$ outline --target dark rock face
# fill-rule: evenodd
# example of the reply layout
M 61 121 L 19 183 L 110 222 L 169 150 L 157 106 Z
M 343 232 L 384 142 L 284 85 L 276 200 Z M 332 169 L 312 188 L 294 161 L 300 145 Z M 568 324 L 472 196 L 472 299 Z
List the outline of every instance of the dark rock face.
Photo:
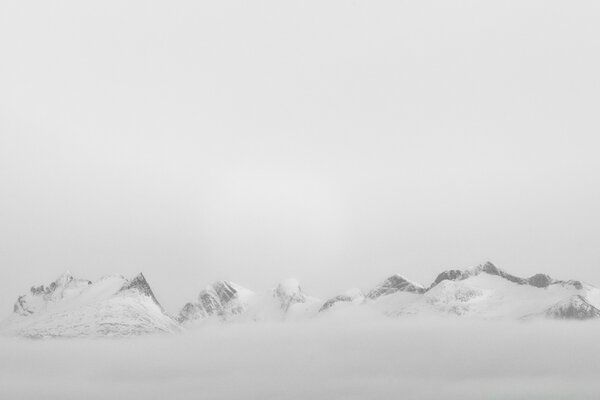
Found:
M 319 312 L 325 311 L 326 310 L 330 308 L 337 303 L 342 302 L 350 302 L 353 300 L 350 296 L 344 295 L 339 295 L 328 300 L 323 304 L 319 310 Z
M 527 279 L 527 283 L 532 286 L 540 288 L 545 288 L 547 287 L 555 281 L 549 276 L 544 274 L 537 274 Z
M 462 278 L 463 274 L 463 272 L 459 270 L 448 270 L 439 274 L 436 278 L 431 286 L 432 287 L 445 280 L 453 280 L 451 281 L 463 279 Z
M 335 304 L 347 302 L 353 302 L 361 298 L 364 299 L 364 296 L 360 290 L 356 289 L 347 292 L 347 293 L 336 296 L 328 300 L 323 304 L 319 310 L 320 313 L 327 310 L 334 306 Z
M 187 303 L 181 310 L 178 318 L 180 322 L 199 319 L 214 316 L 219 316 L 224 318 L 240 314 L 244 311 L 244 305 L 239 302 L 238 291 L 231 282 L 223 281 L 219 281 L 214 283 L 208 288 L 199 293 L 197 303 Z
M 144 295 L 151 298 L 156 304 L 160 305 L 153 292 L 147 281 L 142 273 L 140 273 L 135 277 L 128 283 L 123 286 L 120 290 L 120 292 L 128 290 L 135 290 Z
M 399 275 L 393 275 L 387 279 L 379 285 L 367 293 L 366 297 L 370 299 L 374 299 L 378 298 L 382 296 L 389 295 L 400 291 L 421 294 L 425 292 L 425 289 L 422 287 L 414 284 Z
M 592 305 L 581 295 L 574 295 L 566 300 L 558 303 L 548 309 L 544 313 L 544 315 L 549 318 L 557 319 L 584 320 L 600 318 L 600 310 Z
M 228 303 L 237 296 L 237 290 L 228 282 L 223 281 L 219 281 L 213 285 L 213 288 L 219 298 L 221 303 Z
M 496 275 L 501 277 L 512 282 L 522 285 L 527 283 L 527 279 L 517 277 L 513 275 L 509 274 L 504 271 L 500 269 L 490 262 L 486 262 L 484 265 L 479 267 L 480 271 L 492 275 Z
M 30 293 L 35 296 L 43 296 L 48 297 L 52 295 L 57 289 L 64 288 L 74 281 L 75 279 L 70 272 L 66 272 L 56 280 L 52 282 L 47 286 L 42 285 L 36 286 L 32 286 L 30 289 Z M 92 281 L 87 281 L 87 285 L 91 285 Z

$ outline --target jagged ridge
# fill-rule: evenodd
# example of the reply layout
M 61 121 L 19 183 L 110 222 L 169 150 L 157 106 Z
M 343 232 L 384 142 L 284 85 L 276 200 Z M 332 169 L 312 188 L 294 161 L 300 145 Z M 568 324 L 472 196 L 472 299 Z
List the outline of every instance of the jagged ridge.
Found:
M 578 289 L 582 289 L 583 285 L 580 281 L 568 280 L 570 281 L 555 280 L 548 275 L 539 273 L 527 278 L 523 278 L 510 274 L 499 268 L 490 262 L 486 262 L 486 263 L 473 268 L 462 271 L 454 269 L 445 271 L 439 274 L 431 285 L 428 290 L 445 280 L 463 280 L 484 273 L 498 276 L 512 282 L 522 285 L 528 285 L 540 288 L 545 288 L 554 284 L 560 284 L 571 285 Z

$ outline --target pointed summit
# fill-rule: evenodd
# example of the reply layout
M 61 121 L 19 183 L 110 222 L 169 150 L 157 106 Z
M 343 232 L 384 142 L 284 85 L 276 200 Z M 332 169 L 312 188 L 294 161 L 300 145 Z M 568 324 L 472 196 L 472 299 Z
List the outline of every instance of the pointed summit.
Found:
M 139 273 L 139 274 L 121 288 L 119 292 L 122 292 L 128 290 L 135 290 L 144 295 L 151 298 L 157 305 L 160 305 L 153 292 L 147 281 L 144 276 L 143 273 Z
M 133 280 L 128 280 L 121 276 L 107 276 L 94 283 L 87 280 L 73 278 L 70 274 L 64 274 L 46 288 L 34 289 L 31 293 L 19 297 L 14 307 L 14 313 L 9 317 L 10 321 L 6 326 L 7 331 L 21 336 L 37 338 L 58 337 L 128 336 L 162 332 L 166 333 L 179 331 L 179 325 L 165 312 L 157 301 L 143 274 L 138 274 Z
M 396 274 L 391 276 L 367 293 L 366 297 L 373 300 L 382 296 L 389 295 L 400 291 L 403 292 L 408 292 L 412 293 L 421 294 L 425 292 L 425 288 L 420 285 L 407 280 L 399 274 Z
M 445 271 L 438 275 L 430 287 L 430 289 L 445 280 L 459 281 L 483 274 L 498 276 L 511 282 L 521 285 L 529 285 L 541 288 L 546 287 L 551 284 L 559 282 L 552 279 L 550 276 L 542 274 L 537 274 L 527 279 L 515 276 L 499 268 L 489 261 L 485 263 L 463 271 L 454 269 Z
M 584 320 L 600 318 L 600 310 L 588 302 L 587 299 L 580 295 L 574 295 L 554 305 L 546 310 L 543 314 L 548 318 L 561 319 L 567 319 Z

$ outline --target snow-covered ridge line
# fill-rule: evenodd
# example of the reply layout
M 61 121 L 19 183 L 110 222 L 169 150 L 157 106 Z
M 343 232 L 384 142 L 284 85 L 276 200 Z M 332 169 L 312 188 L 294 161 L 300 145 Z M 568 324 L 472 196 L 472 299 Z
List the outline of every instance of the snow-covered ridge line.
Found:
M 582 282 L 556 280 L 545 274 L 537 274 L 527 278 L 516 277 L 488 262 L 466 270 L 448 270 L 440 273 L 429 287 L 413 282 L 396 273 L 366 291 L 356 288 L 323 300 L 306 293 L 296 279 L 284 279 L 267 292 L 256 292 L 230 281 L 217 281 L 199 292 L 196 299 L 184 305 L 176 319 L 164 311 L 143 273 L 129 279 L 119 275 L 106 276 L 95 282 L 84 279 L 76 279 L 70 272 L 66 272 L 48 285 L 33 286 L 26 295 L 19 296 L 13 307 L 13 313 L 7 320 L 0 322 L 0 330 L 31 337 L 129 336 L 161 332 L 175 332 L 186 326 L 201 324 L 207 321 L 277 321 L 314 318 L 326 318 L 341 314 L 344 319 L 356 313 L 373 312 L 390 316 L 424 315 L 433 316 L 467 316 L 488 319 L 505 318 L 520 319 L 543 318 L 566 319 L 600 319 L 600 289 Z
M 571 285 L 578 289 L 583 289 L 584 285 L 581 281 L 573 280 L 566 281 L 553 279 L 548 275 L 540 273 L 534 275 L 528 278 L 523 278 L 510 274 L 499 268 L 489 261 L 485 263 L 469 269 L 463 270 L 458 270 L 454 269 L 445 271 L 439 274 L 430 286 L 428 290 L 445 280 L 463 280 L 484 273 L 498 276 L 512 282 L 522 285 L 528 285 L 540 288 L 544 288 L 554 284 Z

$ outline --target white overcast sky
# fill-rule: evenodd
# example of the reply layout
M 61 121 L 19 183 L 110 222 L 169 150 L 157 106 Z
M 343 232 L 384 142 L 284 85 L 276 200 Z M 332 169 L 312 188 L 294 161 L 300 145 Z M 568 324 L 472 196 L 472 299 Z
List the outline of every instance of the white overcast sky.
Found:
M 17 296 L 34 284 L 48 283 L 66 269 L 91 280 L 112 272 L 130 276 L 142 270 L 169 311 L 174 311 L 214 279 L 229 279 L 259 291 L 288 276 L 297 277 L 308 292 L 325 297 L 352 287 L 367 288 L 394 272 L 428 285 L 442 269 L 467 267 L 489 260 L 515 274 L 527 276 L 538 272 L 600 284 L 600 3 L 593 1 L 215 1 L 0 1 L 0 298 L 1 316 L 9 312 Z

